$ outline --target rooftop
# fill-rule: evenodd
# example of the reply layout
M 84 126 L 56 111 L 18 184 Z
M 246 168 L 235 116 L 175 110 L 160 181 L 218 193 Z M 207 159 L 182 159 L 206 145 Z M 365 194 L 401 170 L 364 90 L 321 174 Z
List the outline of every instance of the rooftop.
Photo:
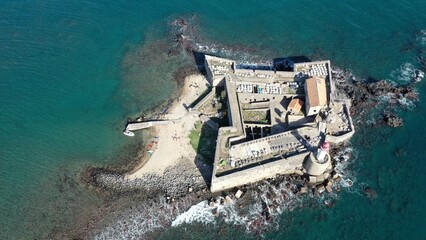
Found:
M 290 102 L 287 108 L 288 111 L 293 114 L 298 114 L 300 111 L 303 105 L 304 104 L 302 100 L 298 98 L 293 98 Z
M 327 104 L 327 99 L 326 86 L 325 79 L 322 79 L 318 77 L 312 77 L 308 79 L 306 79 L 305 86 L 306 97 L 308 102 L 309 102 L 310 106 L 323 106 Z

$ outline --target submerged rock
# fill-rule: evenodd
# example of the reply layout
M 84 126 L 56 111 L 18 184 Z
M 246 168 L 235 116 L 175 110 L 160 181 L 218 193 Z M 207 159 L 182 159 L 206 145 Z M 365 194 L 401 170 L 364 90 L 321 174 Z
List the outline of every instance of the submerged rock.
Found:
M 410 83 L 402 85 L 398 85 L 389 81 L 385 80 L 366 79 L 361 81 L 357 80 L 351 73 L 340 70 L 333 70 L 333 77 L 336 82 L 336 97 L 341 95 L 345 98 L 351 99 L 351 105 L 350 113 L 360 119 L 357 123 L 362 123 L 364 119 L 363 116 L 370 115 L 369 118 L 371 118 L 372 109 L 378 109 L 383 115 L 377 115 L 380 119 L 374 119 L 374 121 L 364 121 L 374 124 L 381 121 L 375 121 L 378 120 L 382 120 L 391 127 L 399 127 L 403 125 L 403 120 L 394 114 L 388 115 L 390 109 L 392 111 L 395 107 L 407 104 L 418 100 L 418 93 L 414 87 L 414 83 Z
M 369 187 L 365 187 L 364 190 L 364 194 L 367 198 L 372 199 L 378 198 L 377 197 L 377 193 L 373 188 Z
M 402 127 L 403 125 L 403 119 L 393 114 L 389 114 L 384 115 L 383 119 L 388 126 L 395 127 Z
M 324 201 L 324 204 L 329 208 L 334 207 L 335 206 L 335 202 L 331 200 L 328 199 Z
M 394 152 L 394 155 L 398 157 L 405 157 L 407 153 L 406 152 L 405 150 L 401 148 L 397 148 Z

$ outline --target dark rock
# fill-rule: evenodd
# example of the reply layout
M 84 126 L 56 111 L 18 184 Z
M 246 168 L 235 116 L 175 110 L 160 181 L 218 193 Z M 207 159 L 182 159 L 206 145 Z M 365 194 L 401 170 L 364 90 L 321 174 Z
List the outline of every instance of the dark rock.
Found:
M 369 187 L 365 187 L 364 190 L 364 192 L 363 192 L 366 197 L 370 199 L 374 199 L 377 198 L 377 194 L 375 190 L 373 188 Z
M 386 80 L 376 80 L 371 78 L 359 81 L 350 72 L 337 69 L 333 69 L 333 78 L 336 82 L 336 94 L 351 99 L 352 106 L 349 114 L 357 116 L 358 119 L 362 119 L 364 115 L 371 113 L 370 109 L 382 109 L 381 112 L 385 114 L 381 116 L 386 116 L 385 111 L 389 111 L 390 108 L 402 105 L 404 105 L 406 100 L 414 101 L 418 100 L 418 94 L 414 88 L 414 83 L 410 83 L 403 85 L 398 85 Z M 379 120 L 385 120 L 387 124 L 394 127 L 398 127 L 402 126 L 402 119 L 397 117 L 389 116 L 389 118 L 384 119 L 383 117 Z M 369 121 L 374 125 L 381 121 Z M 382 106 L 385 101 L 386 105 Z
M 383 119 L 388 126 L 395 127 L 399 127 L 403 126 L 403 119 L 393 114 L 389 113 L 385 115 L 384 115 Z
M 341 190 L 341 186 L 339 185 L 338 184 L 335 188 L 336 192 L 340 192 Z
M 400 148 L 399 148 L 394 151 L 394 155 L 398 157 L 402 157 L 406 156 L 406 151 L 404 149 Z
M 331 208 L 335 206 L 335 202 L 328 199 L 324 201 L 324 204 L 329 208 Z

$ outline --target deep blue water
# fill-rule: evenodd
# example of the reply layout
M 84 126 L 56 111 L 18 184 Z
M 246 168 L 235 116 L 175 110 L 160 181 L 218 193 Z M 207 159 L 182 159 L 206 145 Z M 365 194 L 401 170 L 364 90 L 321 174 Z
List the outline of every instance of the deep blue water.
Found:
M 75 178 L 85 166 L 115 163 L 117 153 L 133 140 L 123 137 L 121 131 L 126 118 L 166 100 L 176 87 L 171 80 L 173 67 L 169 69 L 133 53 L 142 49 L 142 56 L 146 58 L 151 54 L 152 43 L 167 36 L 167 22 L 175 16 L 196 14 L 200 23 L 199 34 L 205 42 L 231 46 L 241 46 L 257 49 L 256 54 L 265 59 L 284 56 L 301 56 L 329 59 L 336 65 L 350 69 L 358 76 L 404 82 L 404 66 L 410 70 L 420 67 L 416 59 L 426 51 L 426 2 L 421 0 L 405 1 L 357 1 L 353 0 L 333 1 L 329 0 L 319 1 L 165 1 L 27 1 L 0 1 L 0 215 L 0 235 L 2 239 L 44 238 L 52 229 L 72 227 L 76 217 L 103 200 L 83 188 L 63 189 L 56 182 L 68 175 Z M 356 191 L 342 192 L 334 209 L 317 208 L 297 209 L 284 215 L 279 230 L 266 234 L 266 238 L 275 239 L 402 239 L 424 238 L 426 222 L 423 218 L 426 212 L 423 202 L 426 192 L 422 184 L 425 180 L 424 144 L 426 107 L 419 102 L 414 110 L 401 112 L 407 119 L 402 129 L 378 129 L 360 132 L 352 141 L 359 156 L 350 169 L 356 176 L 356 190 L 364 184 L 374 187 L 378 193 L 378 198 L 371 202 Z M 423 100 L 426 89 L 423 82 L 417 88 Z M 400 147 L 406 152 L 402 156 L 393 154 Z

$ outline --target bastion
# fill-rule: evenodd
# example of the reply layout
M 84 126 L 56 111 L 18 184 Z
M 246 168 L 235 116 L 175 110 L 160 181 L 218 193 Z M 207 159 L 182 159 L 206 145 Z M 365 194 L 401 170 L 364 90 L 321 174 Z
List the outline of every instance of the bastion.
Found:
M 331 74 L 331 68 L 330 61 L 321 61 L 297 63 L 287 62 L 287 69 L 281 69 L 282 63 L 276 63 L 267 65 L 240 63 L 233 60 L 206 55 L 204 63 L 208 80 L 212 88 L 224 88 L 226 92 L 228 126 L 219 127 L 216 145 L 213 170 L 210 189 L 213 193 L 252 183 L 279 175 L 288 175 L 293 174 L 305 176 L 318 176 L 324 174 L 332 165 L 332 157 L 329 153 L 330 144 L 338 144 L 347 140 L 355 133 L 351 117 L 349 113 L 350 99 L 338 99 Z

